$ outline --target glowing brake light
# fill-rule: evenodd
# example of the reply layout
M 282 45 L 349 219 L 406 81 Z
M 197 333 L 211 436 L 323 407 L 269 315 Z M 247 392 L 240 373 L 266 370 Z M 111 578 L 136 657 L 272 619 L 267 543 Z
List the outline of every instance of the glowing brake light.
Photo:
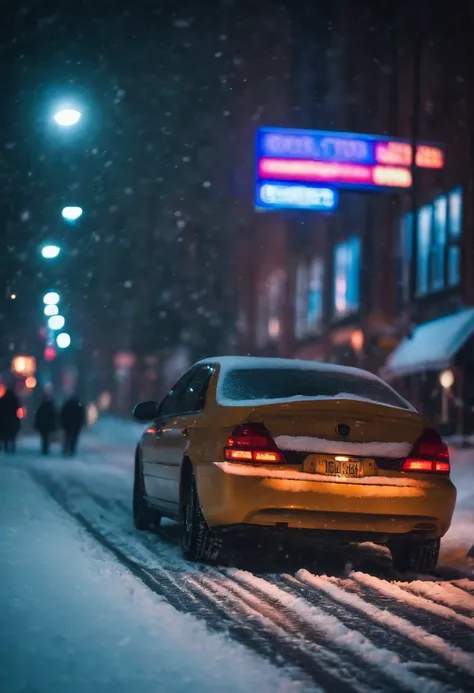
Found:
M 447 446 L 442 440 L 438 433 L 433 429 L 425 429 L 425 430 L 413 447 L 409 456 L 404 462 L 402 466 L 403 471 L 431 472 L 449 474 L 450 470 L 449 451 Z
M 282 454 L 277 448 L 272 438 L 266 429 L 262 424 L 243 424 L 236 427 L 232 433 L 228 438 L 224 450 L 225 461 L 239 461 L 261 463 L 284 463 L 285 460 Z

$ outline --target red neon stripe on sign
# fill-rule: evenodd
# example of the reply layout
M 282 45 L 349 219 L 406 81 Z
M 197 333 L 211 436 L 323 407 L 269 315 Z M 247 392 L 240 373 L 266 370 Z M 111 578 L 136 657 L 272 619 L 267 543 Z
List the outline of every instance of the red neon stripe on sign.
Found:
M 375 166 L 306 160 L 299 160 L 263 158 L 259 161 L 258 170 L 260 178 L 279 180 L 293 180 L 313 182 L 340 183 L 367 185 L 375 185 L 387 187 L 409 187 L 411 183 L 411 175 L 409 170 L 401 167 Z

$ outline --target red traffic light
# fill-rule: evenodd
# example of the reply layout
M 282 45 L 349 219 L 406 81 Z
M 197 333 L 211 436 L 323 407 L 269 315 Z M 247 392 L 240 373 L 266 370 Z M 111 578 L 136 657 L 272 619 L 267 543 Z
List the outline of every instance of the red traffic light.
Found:
M 54 347 L 52 346 L 47 346 L 44 351 L 44 357 L 46 361 L 53 361 L 56 357 L 56 351 Z

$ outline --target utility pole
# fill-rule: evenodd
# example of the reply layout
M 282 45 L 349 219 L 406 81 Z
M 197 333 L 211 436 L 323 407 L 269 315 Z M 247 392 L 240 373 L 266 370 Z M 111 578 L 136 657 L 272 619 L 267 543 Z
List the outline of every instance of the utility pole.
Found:
M 411 195 L 411 253 L 409 271 L 409 289 L 407 293 L 408 303 L 407 307 L 408 323 L 408 329 L 411 330 L 411 324 L 416 321 L 416 309 L 415 304 L 417 288 L 418 263 L 417 259 L 418 243 L 418 193 L 419 171 L 416 160 L 417 145 L 419 140 L 420 124 L 421 86 L 422 40 L 422 0 L 412 0 L 413 58 L 413 78 L 411 147 L 412 151 L 411 172 L 412 176 Z

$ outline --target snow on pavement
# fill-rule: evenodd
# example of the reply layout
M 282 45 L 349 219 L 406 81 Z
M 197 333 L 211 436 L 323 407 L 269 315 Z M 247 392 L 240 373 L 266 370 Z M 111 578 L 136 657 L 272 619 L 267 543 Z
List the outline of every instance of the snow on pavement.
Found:
M 303 689 L 269 664 L 226 637 L 210 633 L 200 622 L 191 616 L 179 613 L 147 589 L 114 560 L 53 501 L 23 470 L 5 466 L 2 461 L 0 492 L 0 572 L 2 576 L 0 607 L 2 618 L 0 641 L 0 690 L 4 693 L 46 693 L 66 691 L 73 693 L 97 691 L 119 693 L 166 691 L 170 693 L 193 690 L 245 693 L 252 690 L 267 691 L 298 691 Z
M 443 570 L 451 570 L 451 581 L 424 575 L 404 576 L 394 574 L 388 549 L 367 543 L 325 557 L 318 552 L 294 557 L 259 551 L 244 568 L 192 565 L 180 558 L 180 527 L 166 520 L 156 534 L 136 532 L 130 512 L 134 446 L 143 426 L 104 418 L 83 438 L 77 460 L 64 460 L 56 453 L 49 459 L 37 457 L 37 440 L 23 440 L 17 458 L 0 458 L 0 572 L 8 575 L 7 588 L 0 601 L 5 617 L 6 671 L 19 687 L 10 690 L 0 683 L 1 693 L 34 692 L 91 691 L 176 690 L 226 690 L 327 691 L 333 693 L 393 693 L 400 690 L 421 693 L 450 693 L 474 690 L 474 581 L 465 553 L 451 564 L 445 552 Z M 461 451 L 461 464 L 453 458 L 453 475 L 458 485 L 461 512 L 472 513 L 472 451 Z M 453 532 L 450 547 L 466 540 L 468 525 L 456 518 L 453 527 L 462 527 L 465 534 Z M 22 661 L 32 662 L 27 670 Z

